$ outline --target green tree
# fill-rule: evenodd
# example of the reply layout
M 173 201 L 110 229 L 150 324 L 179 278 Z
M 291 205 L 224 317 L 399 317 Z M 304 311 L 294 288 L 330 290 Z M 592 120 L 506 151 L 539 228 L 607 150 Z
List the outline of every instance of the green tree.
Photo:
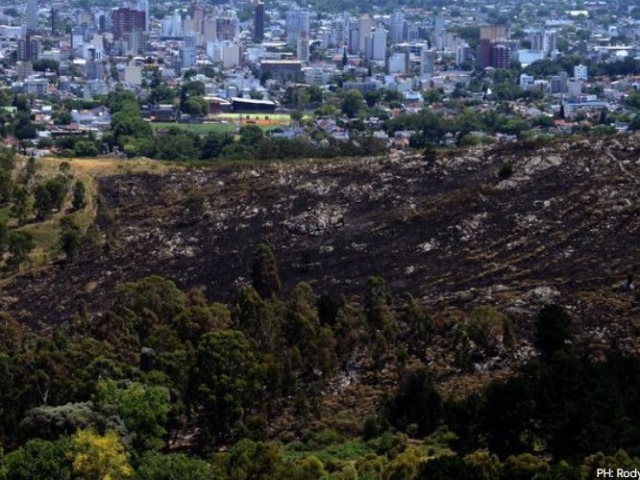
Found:
M 0 148 L 0 169 L 7 172 L 11 172 L 15 169 L 16 165 L 16 155 L 14 150 L 9 148 Z
M 281 285 L 276 258 L 271 248 L 265 244 L 260 244 L 257 249 L 254 255 L 254 260 L 252 266 L 252 284 L 255 289 L 262 298 L 266 299 L 276 295 L 280 291 Z
M 60 220 L 59 231 L 60 231 L 59 242 L 62 250 L 66 256 L 67 261 L 72 261 L 80 243 L 81 232 L 79 226 L 72 217 L 67 215 Z
M 176 129 L 167 135 L 156 138 L 156 149 L 157 147 L 156 157 L 165 160 L 178 160 L 180 161 L 196 159 L 200 157 L 200 153 L 196 145 L 197 139 L 190 134 Z
M 7 204 L 12 201 L 14 186 L 14 182 L 10 172 L 2 170 L 0 170 L 0 205 Z
M 158 84 L 157 86 L 153 86 L 148 99 L 149 103 L 153 104 L 172 103 L 174 98 L 176 94 L 175 90 L 165 84 Z
M 35 241 L 33 235 L 25 231 L 10 231 L 8 238 L 8 251 L 10 255 L 8 263 L 12 266 L 16 268 L 27 259 L 29 254 L 35 247 Z
M 161 454 L 154 452 L 146 452 L 142 457 L 136 470 L 136 479 L 141 480 L 209 480 L 214 479 L 212 468 L 208 463 L 201 459 L 192 457 L 182 454 Z
M 364 108 L 364 103 L 362 94 L 358 90 L 352 89 L 345 92 L 341 108 L 342 112 L 350 118 L 356 117 L 360 111 Z
M 562 306 L 555 304 L 550 304 L 543 307 L 539 312 L 536 323 L 536 331 L 535 344 L 543 358 L 550 358 L 555 353 L 559 351 L 566 351 L 570 349 L 572 337 L 571 330 L 571 318 L 567 312 Z
M 195 116 L 203 116 L 207 114 L 209 109 L 209 106 L 205 99 L 201 96 L 194 96 L 187 98 L 183 106 L 182 107 L 182 111 L 187 114 Z
M 81 140 L 76 142 L 74 148 L 74 154 L 79 157 L 96 157 L 98 154 L 98 150 L 95 143 L 89 140 Z
M 206 333 L 200 340 L 197 350 L 197 359 L 194 377 L 196 387 L 195 396 L 198 407 L 198 415 L 199 441 L 202 448 L 206 450 L 226 443 L 229 439 L 233 428 L 243 418 L 245 410 L 252 404 L 255 394 L 252 382 L 255 366 L 255 361 L 248 341 L 241 332 L 229 330 Z
M 86 205 L 86 188 L 84 184 L 81 180 L 76 180 L 73 188 L 72 195 L 72 210 L 76 211 L 84 209 Z
M 386 415 L 389 421 L 399 429 L 404 429 L 411 424 L 415 424 L 417 428 L 417 436 L 422 437 L 432 432 L 439 426 L 442 414 L 441 399 L 425 369 L 421 369 L 410 374 L 405 381 L 401 384 L 395 397 L 386 406 Z
M 44 220 L 50 217 L 53 209 L 53 199 L 51 198 L 51 194 L 49 190 L 45 184 L 40 184 L 36 186 L 34 193 L 34 206 L 36 214 L 36 219 L 40 221 Z
M 239 142 L 243 145 L 250 147 L 254 147 L 263 139 L 264 135 L 263 131 L 258 127 L 254 125 L 248 125 L 240 129 L 240 137 Z
M 25 225 L 32 213 L 33 207 L 33 199 L 28 190 L 24 185 L 17 185 L 13 192 L 13 203 L 11 207 L 10 214 L 13 217 L 17 219 L 19 227 Z
M 70 443 L 67 437 L 56 441 L 47 441 L 39 439 L 30 440 L 23 446 L 8 454 L 5 459 L 6 476 L 0 476 L 4 480 L 69 480 L 71 476 L 70 464 L 65 457 L 65 453 Z
M 9 235 L 9 231 L 6 220 L 0 218 L 0 257 L 3 255 L 7 248 L 8 244 Z
M 112 406 L 123 421 L 132 438 L 131 445 L 138 452 L 143 452 L 149 450 L 157 450 L 163 447 L 165 437 L 167 433 L 166 427 L 168 416 L 171 406 L 169 399 L 169 392 L 166 388 L 158 386 L 149 386 L 136 382 L 132 382 L 125 385 L 120 385 L 111 379 L 98 382 L 96 389 L 96 405 L 105 410 Z

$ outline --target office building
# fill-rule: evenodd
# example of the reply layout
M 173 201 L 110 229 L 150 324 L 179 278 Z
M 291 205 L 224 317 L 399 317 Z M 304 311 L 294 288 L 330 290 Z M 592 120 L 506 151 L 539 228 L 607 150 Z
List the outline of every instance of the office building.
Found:
M 265 8 L 264 3 L 260 2 L 256 4 L 254 14 L 254 40 L 260 44 L 264 39 L 264 22 Z

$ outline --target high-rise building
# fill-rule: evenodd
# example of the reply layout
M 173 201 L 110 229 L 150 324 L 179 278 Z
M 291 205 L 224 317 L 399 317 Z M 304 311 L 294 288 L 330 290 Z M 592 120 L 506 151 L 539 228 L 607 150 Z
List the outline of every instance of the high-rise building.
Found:
M 38 30 L 38 0 L 27 0 L 26 4 L 25 15 L 25 19 L 26 27 L 28 32 L 34 32 Z
M 28 32 L 25 38 L 18 40 L 17 47 L 17 61 L 33 61 L 38 60 L 40 51 L 40 37 L 33 36 Z
M 197 0 L 190 4 L 189 11 L 189 15 L 194 22 L 198 29 L 197 33 L 200 33 L 202 23 L 204 19 L 204 6 Z
M 543 41 L 543 51 L 545 56 L 551 55 L 557 48 L 557 35 L 556 31 L 545 31 Z
M 258 2 L 255 7 L 254 16 L 254 41 L 261 43 L 264 39 L 264 18 L 265 10 L 264 3 Z
M 86 71 L 86 76 L 88 80 L 100 80 L 104 79 L 105 73 L 105 68 L 104 64 L 101 60 L 99 55 L 96 55 L 96 48 L 89 48 L 89 58 L 86 63 L 85 67 Z
M 491 65 L 491 61 L 491 57 L 490 59 L 491 51 L 491 40 L 481 38 L 479 41 L 476 54 L 476 67 L 479 69 L 483 69 Z
M 58 12 L 52 5 L 50 13 L 51 21 L 51 35 L 54 36 L 57 34 L 58 13 Z
M 72 49 L 76 50 L 81 47 L 84 43 L 85 38 L 86 28 L 82 26 L 76 26 L 72 28 L 71 43 Z
M 360 46 L 360 36 L 359 23 L 354 21 L 353 21 L 348 24 L 348 31 L 347 38 L 348 50 L 350 54 L 357 54 L 361 51 Z
M 217 32 L 218 40 L 225 41 L 233 41 L 236 39 L 238 28 L 238 19 L 235 10 L 225 9 L 216 20 L 217 24 Z
M 387 34 L 386 30 L 382 25 L 378 25 L 373 33 L 365 39 L 366 44 L 365 53 L 365 58 L 369 60 L 378 61 L 386 61 L 387 43 Z
M 297 57 L 301 62 L 305 63 L 309 63 L 310 50 L 309 39 L 305 32 L 301 32 L 300 36 L 297 43 Z
M 544 51 L 544 33 L 541 31 L 535 31 L 529 35 L 529 39 L 531 43 L 531 50 L 536 51 Z
M 188 68 L 192 66 L 196 63 L 197 57 L 197 40 L 196 35 L 186 35 L 184 38 L 184 44 L 183 48 L 181 52 L 182 68 Z
M 371 32 L 374 27 L 374 20 L 367 15 L 363 15 L 359 20 L 358 30 L 359 34 L 358 49 L 356 53 L 361 53 L 365 51 L 366 43 L 366 38 L 371 36 Z
M 508 37 L 508 30 L 506 26 L 502 25 L 491 25 L 489 26 L 484 26 L 480 27 L 480 40 L 485 40 L 494 41 L 504 39 Z
M 390 28 L 389 32 L 390 40 L 392 44 L 402 43 L 405 39 L 405 18 L 404 14 L 401 10 L 395 9 L 390 18 Z
M 432 75 L 435 70 L 435 65 L 437 57 L 437 53 L 435 49 L 428 49 L 424 47 L 421 52 L 420 59 L 420 73 L 423 77 Z
M 505 69 L 510 67 L 512 60 L 513 45 L 511 42 L 503 41 L 492 41 L 488 39 L 480 39 L 477 50 L 476 63 L 477 61 L 477 68 L 482 69 L 489 67 L 501 69 Z
M 204 43 L 209 42 L 213 42 L 217 40 L 217 24 L 214 18 L 209 17 L 204 19 L 203 24 L 203 39 Z
M 310 24 L 309 15 L 309 11 L 305 9 L 295 8 L 287 12 L 286 17 L 286 33 L 287 43 L 289 47 L 296 47 L 298 39 L 303 32 L 308 38 L 309 34 Z
M 116 40 L 122 39 L 125 35 L 135 31 L 145 31 L 145 13 L 137 10 L 126 7 L 123 7 L 112 10 L 112 32 Z
M 144 32 L 147 33 L 150 31 L 149 26 L 150 22 L 149 11 L 149 4 L 148 0 L 139 0 L 137 4 L 137 10 L 144 13 L 145 17 L 145 25 Z
M 507 45 L 499 43 L 491 44 L 490 55 L 490 66 L 494 68 L 501 69 L 508 69 L 511 64 L 511 49 Z

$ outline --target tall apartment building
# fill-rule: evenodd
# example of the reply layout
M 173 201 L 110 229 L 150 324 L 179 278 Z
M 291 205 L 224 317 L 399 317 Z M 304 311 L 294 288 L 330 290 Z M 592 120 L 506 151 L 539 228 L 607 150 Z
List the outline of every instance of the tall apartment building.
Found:
M 297 57 L 301 62 L 305 63 L 309 63 L 310 51 L 310 44 L 308 36 L 302 31 L 297 42 Z
M 374 20 L 368 15 L 364 15 L 359 19 L 358 30 L 358 49 L 356 53 L 364 53 L 366 46 L 366 38 L 371 36 L 372 30 L 374 27 Z
M 197 39 L 196 35 L 186 35 L 184 38 L 184 45 L 181 53 L 182 67 L 187 68 L 192 66 L 196 63 L 197 57 Z
M 402 43 L 405 39 L 405 18 L 404 14 L 401 10 L 395 9 L 390 18 L 389 30 L 389 34 L 390 40 L 392 44 Z
M 145 16 L 145 25 L 144 32 L 147 33 L 150 31 L 149 22 L 150 22 L 149 11 L 149 1 L 147 0 L 139 0 L 137 4 L 137 9 L 139 12 L 143 12 Z
M 489 67 L 501 69 L 505 69 L 510 67 L 512 50 L 509 44 L 505 42 L 492 41 L 488 39 L 480 39 L 477 50 L 476 63 L 477 61 L 477 68 L 482 69 Z
M 420 59 L 420 72 L 421 76 L 428 76 L 433 74 L 435 70 L 435 65 L 437 57 L 437 52 L 433 49 L 428 49 L 424 47 L 421 52 Z
M 387 34 L 386 30 L 382 25 L 378 25 L 375 30 L 371 35 L 366 37 L 365 42 L 365 58 L 368 60 L 379 61 L 383 61 L 386 59 L 387 45 Z
M 36 37 L 28 33 L 25 38 L 18 40 L 17 47 L 17 61 L 31 61 L 38 60 L 40 51 L 40 37 Z
M 290 47 L 296 47 L 298 39 L 303 32 L 309 38 L 310 28 L 309 11 L 305 9 L 295 8 L 287 12 L 286 17 L 286 31 L 287 45 Z
M 124 38 L 125 34 L 129 34 L 136 31 L 144 32 L 146 27 L 145 13 L 128 7 L 123 7 L 112 10 L 112 32 L 116 41 Z

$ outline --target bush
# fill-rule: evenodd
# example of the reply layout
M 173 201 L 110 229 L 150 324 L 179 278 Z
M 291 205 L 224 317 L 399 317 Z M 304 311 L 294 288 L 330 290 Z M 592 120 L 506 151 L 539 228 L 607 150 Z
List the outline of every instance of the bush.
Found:
M 513 165 L 511 161 L 508 161 L 503 163 L 499 169 L 498 174 L 499 179 L 501 180 L 505 180 L 511 177 L 513 173 Z

